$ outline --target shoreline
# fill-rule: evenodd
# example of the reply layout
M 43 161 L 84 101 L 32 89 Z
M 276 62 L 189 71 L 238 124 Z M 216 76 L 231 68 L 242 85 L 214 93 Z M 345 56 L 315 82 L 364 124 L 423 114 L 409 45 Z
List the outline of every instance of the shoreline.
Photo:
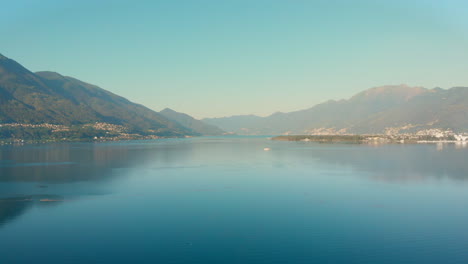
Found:
M 468 144 L 468 141 L 461 141 L 447 137 L 439 138 L 432 136 L 408 135 L 286 135 L 288 136 L 282 135 L 284 136 L 276 136 L 271 138 L 271 140 L 278 141 L 312 142 L 325 143 L 342 143 L 365 144 L 423 144 L 446 143 L 453 143 Z

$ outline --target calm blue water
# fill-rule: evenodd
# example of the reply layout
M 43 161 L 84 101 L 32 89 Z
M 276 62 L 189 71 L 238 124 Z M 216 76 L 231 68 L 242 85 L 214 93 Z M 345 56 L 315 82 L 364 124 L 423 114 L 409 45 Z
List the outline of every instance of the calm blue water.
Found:
M 239 138 L 178 139 L 136 142 L 36 145 L 32 146 L 0 147 L 0 263 L 273 263 L 468 263 L 468 149 L 454 144 L 387 145 L 377 146 L 342 144 L 323 144 L 304 142 L 276 142 L 263 138 Z M 268 146 L 272 151 L 263 151 Z

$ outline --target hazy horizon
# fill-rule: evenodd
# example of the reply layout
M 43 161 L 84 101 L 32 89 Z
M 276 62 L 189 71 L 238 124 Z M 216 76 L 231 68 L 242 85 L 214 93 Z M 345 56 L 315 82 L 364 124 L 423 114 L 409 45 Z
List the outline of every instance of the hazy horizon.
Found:
M 468 4 L 461 1 L 396 1 L 388 2 L 362 1 L 348 2 L 310 1 L 284 2 L 263 0 L 226 2 L 208 1 L 144 1 L 137 4 L 123 1 L 102 2 L 84 1 L 79 2 L 48 0 L 44 1 L 17 1 L 4 4 L 7 13 L 0 17 L 0 33 L 3 37 L 1 53 L 34 71 L 54 71 L 101 87 L 157 111 L 167 107 L 200 118 L 251 114 L 265 116 L 278 112 L 288 112 L 308 108 L 331 99 L 345 99 L 368 88 L 391 84 L 404 84 L 429 88 L 440 87 L 468 86 L 467 69 L 468 19 L 462 12 Z

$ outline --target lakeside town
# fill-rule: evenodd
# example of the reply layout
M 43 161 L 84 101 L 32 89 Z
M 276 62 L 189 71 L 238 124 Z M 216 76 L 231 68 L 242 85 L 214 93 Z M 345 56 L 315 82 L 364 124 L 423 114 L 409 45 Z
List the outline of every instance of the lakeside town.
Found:
M 162 137 L 152 134 L 142 134 L 132 131 L 127 127 L 119 125 L 101 122 L 96 122 L 88 124 L 69 126 L 45 123 L 41 124 L 10 123 L 6 124 L 0 124 L 0 145 L 28 143 L 67 142 L 80 141 L 89 142 L 112 141 L 158 139 Z M 271 138 L 272 140 L 283 141 L 294 141 L 331 143 L 336 142 L 361 143 L 374 144 L 397 143 L 435 143 L 452 142 L 462 144 L 468 144 L 468 133 L 456 133 L 450 129 L 430 128 L 432 129 L 425 129 L 412 133 L 398 133 L 398 131 L 386 130 L 384 134 L 346 134 L 316 133 L 305 135 L 282 135 Z
M 448 143 L 453 142 L 451 143 L 468 144 L 468 133 L 456 133 L 450 129 L 443 129 L 433 128 L 431 129 L 426 129 L 418 131 L 414 133 L 392 133 L 387 130 L 385 134 L 362 134 L 358 135 L 348 134 L 330 134 L 322 135 L 318 134 L 306 135 L 285 135 L 274 137 L 271 140 L 284 141 L 292 141 L 315 142 L 331 143 L 336 142 L 359 143 L 375 144 L 396 143 Z
M 124 126 L 101 122 L 96 122 L 88 124 L 69 126 L 45 123 L 41 124 L 14 123 L 0 124 L 0 145 L 30 143 L 64 142 L 82 141 L 87 142 L 135 140 L 146 139 L 157 139 L 161 137 L 150 133 L 149 135 L 132 132 L 129 128 Z M 157 131 L 148 131 L 152 133 Z

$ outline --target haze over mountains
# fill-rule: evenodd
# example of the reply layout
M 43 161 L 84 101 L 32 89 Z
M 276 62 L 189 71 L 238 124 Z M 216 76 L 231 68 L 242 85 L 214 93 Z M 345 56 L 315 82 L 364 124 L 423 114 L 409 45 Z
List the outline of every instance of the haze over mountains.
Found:
M 225 134 L 225 132 L 217 127 L 213 125 L 206 124 L 206 123 L 196 119 L 184 113 L 177 112 L 168 108 L 166 108 L 159 112 L 159 113 L 169 119 L 176 122 L 185 127 L 190 129 L 195 132 L 201 135 L 213 136 L 217 136 Z
M 134 132 L 164 136 L 202 135 L 202 134 L 141 105 L 133 103 L 126 99 L 101 88 L 70 77 L 63 76 L 54 72 L 31 72 L 16 62 L 0 54 L 0 123 L 40 124 L 45 123 L 65 125 L 75 125 L 99 122 L 119 125 L 127 127 Z M 203 126 L 199 120 L 198 127 Z
M 31 72 L 13 60 L 0 55 L 0 124 L 20 123 L 25 124 L 43 124 L 78 125 L 99 122 L 124 126 L 131 132 L 161 136 L 214 135 L 222 135 L 226 133 L 234 133 L 244 135 L 313 134 L 353 134 L 410 133 L 432 128 L 451 129 L 457 132 L 468 132 L 468 87 L 456 87 L 446 90 L 438 88 L 430 89 L 400 85 L 385 86 L 368 89 L 346 100 L 331 100 L 304 110 L 286 113 L 276 113 L 264 118 L 252 115 L 211 118 L 197 120 L 190 116 L 167 108 L 159 113 L 91 84 L 53 72 Z
M 304 110 L 287 113 L 276 113 L 266 117 L 259 117 L 250 115 L 202 119 L 207 123 L 217 126 L 226 131 L 247 135 L 303 134 L 332 134 L 409 133 L 432 128 L 451 129 L 457 132 L 463 132 L 468 130 L 468 87 L 457 87 L 446 90 L 438 88 L 430 89 L 419 87 L 412 87 L 405 85 L 395 85 L 372 88 L 357 94 L 349 99 L 336 101 L 332 100 Z

